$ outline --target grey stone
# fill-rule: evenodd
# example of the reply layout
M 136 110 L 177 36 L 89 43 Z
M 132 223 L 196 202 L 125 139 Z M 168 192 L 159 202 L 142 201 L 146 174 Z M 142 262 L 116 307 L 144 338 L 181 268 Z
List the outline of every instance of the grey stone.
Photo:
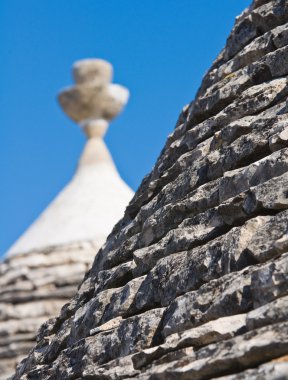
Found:
M 73 299 L 62 308 L 60 315 L 44 323 L 37 336 L 37 344 L 16 370 L 13 380 L 97 379 L 101 380 L 210 379 L 286 379 L 288 347 L 287 303 L 288 291 L 288 153 L 287 114 L 288 6 L 285 0 L 255 0 L 238 18 L 225 46 L 205 76 L 194 101 L 183 108 L 177 122 L 151 172 L 146 176 L 125 212 L 96 256 L 92 268 L 86 275 Z M 13 273 L 3 268 L 3 280 L 7 287 L 0 295 L 3 299 L 15 291 L 15 302 L 23 298 L 26 273 L 20 264 Z M 0 331 L 10 343 L 8 331 L 13 331 L 13 325 L 5 324 L 11 313 L 16 313 L 16 305 L 7 302 L 7 310 L 0 309 Z M 23 278 L 13 290 L 17 273 Z M 49 285 L 49 268 L 42 286 Z M 35 281 L 40 287 L 41 274 L 37 273 Z M 22 333 L 29 338 L 29 328 Z M 21 332 L 15 330 L 15 340 Z M 35 313 L 34 318 L 44 317 Z
M 274 362 L 262 365 L 254 369 L 250 369 L 240 373 L 233 375 L 225 376 L 216 379 L 221 380 L 258 380 L 262 379 L 277 380 L 288 380 L 288 368 L 287 357 L 285 363 L 284 359 L 283 362 Z

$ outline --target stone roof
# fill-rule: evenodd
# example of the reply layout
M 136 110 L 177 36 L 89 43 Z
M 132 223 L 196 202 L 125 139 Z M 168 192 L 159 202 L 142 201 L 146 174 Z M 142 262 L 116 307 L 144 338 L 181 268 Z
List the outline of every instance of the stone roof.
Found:
M 115 227 L 96 257 L 92 268 L 86 275 L 73 299 L 63 307 L 59 316 L 46 322 L 39 332 L 36 346 L 19 366 L 13 379 L 86 379 L 117 380 L 121 379 L 158 380 L 183 379 L 205 380 L 219 378 L 227 380 L 246 379 L 288 379 L 288 200 L 287 196 L 288 176 L 287 76 L 288 72 L 288 3 L 284 0 L 255 0 L 250 7 L 238 18 L 224 48 L 204 78 L 195 100 L 183 109 L 177 123 L 151 173 L 146 177 L 126 210 L 125 216 Z
M 97 240 L 100 247 L 105 242 L 106 238 L 111 231 L 114 225 L 123 215 L 126 206 L 133 196 L 133 192 L 128 186 L 120 177 L 109 154 L 102 140 L 91 139 L 87 141 L 80 163 L 82 162 L 73 178 L 57 196 L 42 214 L 37 219 L 11 248 L 8 252 L 8 256 L 16 254 L 28 252 L 37 249 L 42 249 L 59 245 L 70 244 L 78 241 L 89 240 Z M 89 154 L 97 156 L 97 152 L 102 151 L 102 158 L 84 166 L 83 162 Z M 103 150 L 105 154 L 103 158 Z

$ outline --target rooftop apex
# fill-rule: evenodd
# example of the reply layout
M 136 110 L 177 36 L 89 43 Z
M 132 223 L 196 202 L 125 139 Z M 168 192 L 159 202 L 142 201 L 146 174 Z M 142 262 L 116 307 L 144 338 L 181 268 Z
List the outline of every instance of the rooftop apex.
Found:
M 129 91 L 123 86 L 111 83 L 113 72 L 113 67 L 109 62 L 99 59 L 86 59 L 75 62 L 73 66 L 73 77 L 75 81 L 75 85 L 62 90 L 58 98 L 60 104 L 64 112 L 74 121 L 79 124 L 88 138 L 93 137 L 102 137 L 105 133 L 110 121 L 116 117 L 123 109 L 127 102 L 129 97 Z
M 127 102 L 130 93 L 125 87 L 111 83 L 113 69 L 111 64 L 103 60 L 95 59 L 77 61 L 73 66 L 73 74 L 76 84 L 62 91 L 59 96 L 60 105 L 69 117 L 78 123 L 88 137 L 75 174 L 73 178 L 21 237 L 8 251 L 8 255 L 27 253 L 33 250 L 92 240 L 100 247 L 103 243 L 117 221 L 123 216 L 125 208 L 133 195 L 132 191 L 120 177 L 109 151 L 102 138 L 109 124 L 110 120 L 117 116 Z

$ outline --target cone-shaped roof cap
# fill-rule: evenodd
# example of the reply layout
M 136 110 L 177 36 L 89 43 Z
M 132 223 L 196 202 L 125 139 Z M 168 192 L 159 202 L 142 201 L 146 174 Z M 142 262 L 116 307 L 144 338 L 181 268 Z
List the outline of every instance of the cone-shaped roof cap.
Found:
M 118 115 L 128 100 L 129 94 L 128 90 L 121 86 L 110 83 L 112 76 L 112 66 L 108 62 L 97 59 L 90 59 L 76 62 L 73 67 L 73 74 L 76 84 L 63 90 L 59 96 L 59 103 L 68 116 L 80 125 L 88 139 L 75 174 L 72 179 L 56 198 L 10 249 L 8 255 L 23 253 L 36 249 L 67 244 L 75 241 L 90 240 L 99 241 L 99 245 L 103 243 L 114 225 L 122 216 L 125 208 L 132 197 L 133 192 L 120 177 L 114 164 L 111 156 L 103 140 L 103 136 L 108 126 L 109 121 Z

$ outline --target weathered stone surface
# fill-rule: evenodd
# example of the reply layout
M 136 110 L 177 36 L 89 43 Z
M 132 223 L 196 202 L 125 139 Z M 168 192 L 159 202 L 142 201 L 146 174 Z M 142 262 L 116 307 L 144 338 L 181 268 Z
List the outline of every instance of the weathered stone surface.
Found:
M 251 311 L 247 314 L 246 321 L 246 326 L 248 330 L 252 330 L 256 328 L 263 327 L 263 326 L 277 322 L 287 321 L 288 313 L 288 296 L 283 296 L 285 297 L 279 298 L 274 301 Z
M 179 297 L 169 305 L 164 315 L 163 322 L 163 335 L 164 337 L 176 332 L 182 331 L 186 328 L 189 328 L 211 320 L 230 315 L 237 314 L 249 311 L 254 307 L 258 307 L 273 300 L 278 297 L 286 295 L 288 291 L 287 282 L 287 254 L 281 258 L 270 263 L 265 264 L 263 267 L 253 266 L 236 273 L 232 273 L 211 281 L 196 290 Z
M 273 361 L 270 363 L 262 365 L 254 369 L 250 369 L 246 371 L 239 373 L 235 375 L 231 375 L 218 378 L 216 379 L 221 380 L 258 380 L 262 379 L 277 380 L 288 380 L 288 359 L 286 355 L 283 359 L 283 362 L 280 361 L 281 357 L 278 363 L 277 360 Z
M 127 209 L 124 217 L 114 228 L 104 245 L 97 254 L 92 268 L 86 275 L 73 299 L 63 307 L 59 316 L 45 323 L 38 334 L 37 344 L 26 359 L 18 366 L 14 379 L 28 380 L 85 379 L 113 380 L 128 379 L 154 380 L 185 379 L 287 379 L 288 331 L 287 319 L 288 313 L 288 125 L 287 87 L 288 64 L 288 7 L 286 1 L 255 0 L 238 18 L 224 48 L 206 75 L 194 101 L 183 108 L 176 125 L 150 174 L 146 176 Z
M 224 374 L 233 369 L 237 371 L 245 369 L 279 357 L 286 353 L 288 344 L 287 335 L 287 322 L 265 327 L 225 341 L 203 347 L 195 353 L 187 354 L 179 360 L 159 364 L 155 363 L 155 367 L 152 367 L 152 371 L 148 369 L 146 375 L 137 377 L 140 379 L 163 379 L 168 380 L 177 378 L 183 380 L 193 379 L 198 380 Z

